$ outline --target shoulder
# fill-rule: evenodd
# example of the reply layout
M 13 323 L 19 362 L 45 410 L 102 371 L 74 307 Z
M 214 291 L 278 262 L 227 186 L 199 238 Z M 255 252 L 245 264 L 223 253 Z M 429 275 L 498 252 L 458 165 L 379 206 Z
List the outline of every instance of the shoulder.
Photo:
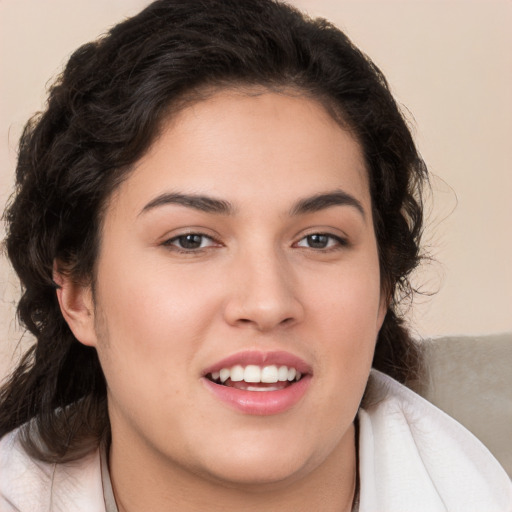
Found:
M 398 512 L 414 510 L 418 512 L 454 511 L 475 512 L 497 512 L 512 511 L 512 485 L 505 472 L 483 444 L 460 424 L 415 393 L 386 375 L 372 370 L 364 403 L 359 413 L 360 433 L 361 512 L 377 510 Z
M 77 461 L 71 463 L 59 464 L 45 463 L 33 458 L 26 453 L 20 442 L 20 428 L 3 437 L 0 441 L 0 512 L 76 512 L 85 510 L 104 511 L 99 452 L 93 453 Z

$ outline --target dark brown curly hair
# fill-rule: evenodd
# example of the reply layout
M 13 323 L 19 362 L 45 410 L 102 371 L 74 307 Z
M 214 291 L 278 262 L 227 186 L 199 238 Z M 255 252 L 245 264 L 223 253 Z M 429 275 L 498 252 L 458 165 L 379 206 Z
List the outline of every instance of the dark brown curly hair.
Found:
M 160 0 L 110 30 L 104 37 L 80 47 L 71 57 L 61 76 L 51 88 L 46 110 L 29 121 L 20 140 L 15 191 L 5 213 L 7 253 L 24 289 L 18 307 L 19 320 L 37 339 L 0 392 L 0 436 L 24 424 L 25 446 L 34 456 L 47 461 L 74 460 L 93 448 L 109 430 L 105 381 L 95 349 L 78 343 L 65 321 L 58 304 L 51 268 L 57 260 L 75 280 L 92 284 L 103 210 L 110 195 L 154 141 L 163 122 L 206 90 L 252 85 L 275 89 L 291 89 L 320 101 L 343 126 L 355 135 L 363 150 L 368 171 L 383 288 L 389 296 L 389 308 L 375 347 L 374 367 L 404 382 L 416 375 L 420 364 L 420 352 L 405 327 L 397 309 L 400 298 L 411 293 L 408 276 L 419 262 L 419 240 L 422 228 L 421 192 L 428 175 L 408 128 L 381 72 L 342 32 L 323 19 L 310 19 L 286 4 L 271 0 Z

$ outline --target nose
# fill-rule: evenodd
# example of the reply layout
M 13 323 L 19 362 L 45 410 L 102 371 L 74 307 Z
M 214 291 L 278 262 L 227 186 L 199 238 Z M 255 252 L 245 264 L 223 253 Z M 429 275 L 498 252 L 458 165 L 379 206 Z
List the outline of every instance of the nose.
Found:
M 269 251 L 264 254 L 260 251 L 256 253 L 241 255 L 233 264 L 230 276 L 229 293 L 224 312 L 226 321 L 231 325 L 240 327 L 247 326 L 262 332 L 267 332 L 279 327 L 290 326 L 301 321 L 304 315 L 303 305 L 298 296 L 298 287 L 291 263 L 286 261 L 285 257 L 279 257 L 276 251 Z

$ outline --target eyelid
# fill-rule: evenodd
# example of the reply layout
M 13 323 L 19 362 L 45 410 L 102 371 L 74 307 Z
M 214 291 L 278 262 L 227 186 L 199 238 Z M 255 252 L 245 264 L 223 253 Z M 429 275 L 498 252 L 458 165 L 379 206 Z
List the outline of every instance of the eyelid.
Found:
M 195 253 L 199 253 L 212 247 L 219 247 L 223 244 L 215 236 L 206 233 L 200 229 L 191 228 L 165 237 L 165 239 L 159 244 L 162 246 L 171 250 L 178 252 L 190 254 Z M 192 235 L 198 236 L 211 241 L 212 242 L 205 247 L 191 248 L 187 249 L 175 244 L 180 238 L 189 236 Z
M 171 249 L 175 251 L 189 254 L 204 251 L 214 247 L 220 247 L 224 245 L 219 239 L 219 237 L 213 234 L 205 232 L 204 228 L 184 228 L 183 230 L 166 235 L 158 245 Z M 297 235 L 296 240 L 291 246 L 308 249 L 318 252 L 322 252 L 331 251 L 347 247 L 351 245 L 347 235 L 340 233 L 334 233 L 327 229 L 318 228 L 312 229 Z M 191 248 L 180 247 L 177 243 L 180 238 L 189 236 L 194 235 L 209 240 L 208 245 L 203 247 Z M 309 247 L 306 245 L 299 245 L 309 237 L 315 235 L 326 236 L 329 240 L 326 247 L 321 248 Z
M 342 248 L 348 247 L 350 244 L 348 237 L 340 234 L 335 234 L 326 230 L 314 230 L 309 232 L 302 235 L 293 245 L 296 247 L 302 247 L 306 249 L 310 249 L 314 251 L 324 251 L 336 250 Z M 325 236 L 331 240 L 328 243 L 327 247 L 321 248 L 309 247 L 305 245 L 298 245 L 309 237 L 315 235 Z M 332 240 L 334 240 L 336 244 L 332 244 Z

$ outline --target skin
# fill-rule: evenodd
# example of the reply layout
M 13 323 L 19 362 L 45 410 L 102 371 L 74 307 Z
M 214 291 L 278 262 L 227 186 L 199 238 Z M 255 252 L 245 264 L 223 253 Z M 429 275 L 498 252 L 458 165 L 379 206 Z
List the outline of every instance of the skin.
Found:
M 107 382 L 112 438 L 109 464 L 119 510 L 262 510 L 351 510 L 356 469 L 353 421 L 368 378 L 377 335 L 385 315 L 367 174 L 360 146 L 317 102 L 299 95 L 225 90 L 182 111 L 165 126 L 160 136 L 113 195 L 105 213 L 94 293 L 58 275 L 62 287 L 58 292 L 62 311 L 78 340 L 97 349 Z M 288 351 L 311 365 L 313 375 L 305 396 L 290 410 L 269 416 L 247 415 L 228 407 L 205 388 L 201 371 L 219 360 L 243 350 Z M 230 213 L 212 213 L 175 203 L 153 204 L 164 193 L 208 196 L 231 204 Z M 297 214 L 291 210 L 304 198 L 343 190 L 361 205 L 336 204 Z M 177 237 L 192 233 L 204 234 L 200 248 L 184 252 Z M 328 234 L 326 247 L 311 246 L 308 234 Z

